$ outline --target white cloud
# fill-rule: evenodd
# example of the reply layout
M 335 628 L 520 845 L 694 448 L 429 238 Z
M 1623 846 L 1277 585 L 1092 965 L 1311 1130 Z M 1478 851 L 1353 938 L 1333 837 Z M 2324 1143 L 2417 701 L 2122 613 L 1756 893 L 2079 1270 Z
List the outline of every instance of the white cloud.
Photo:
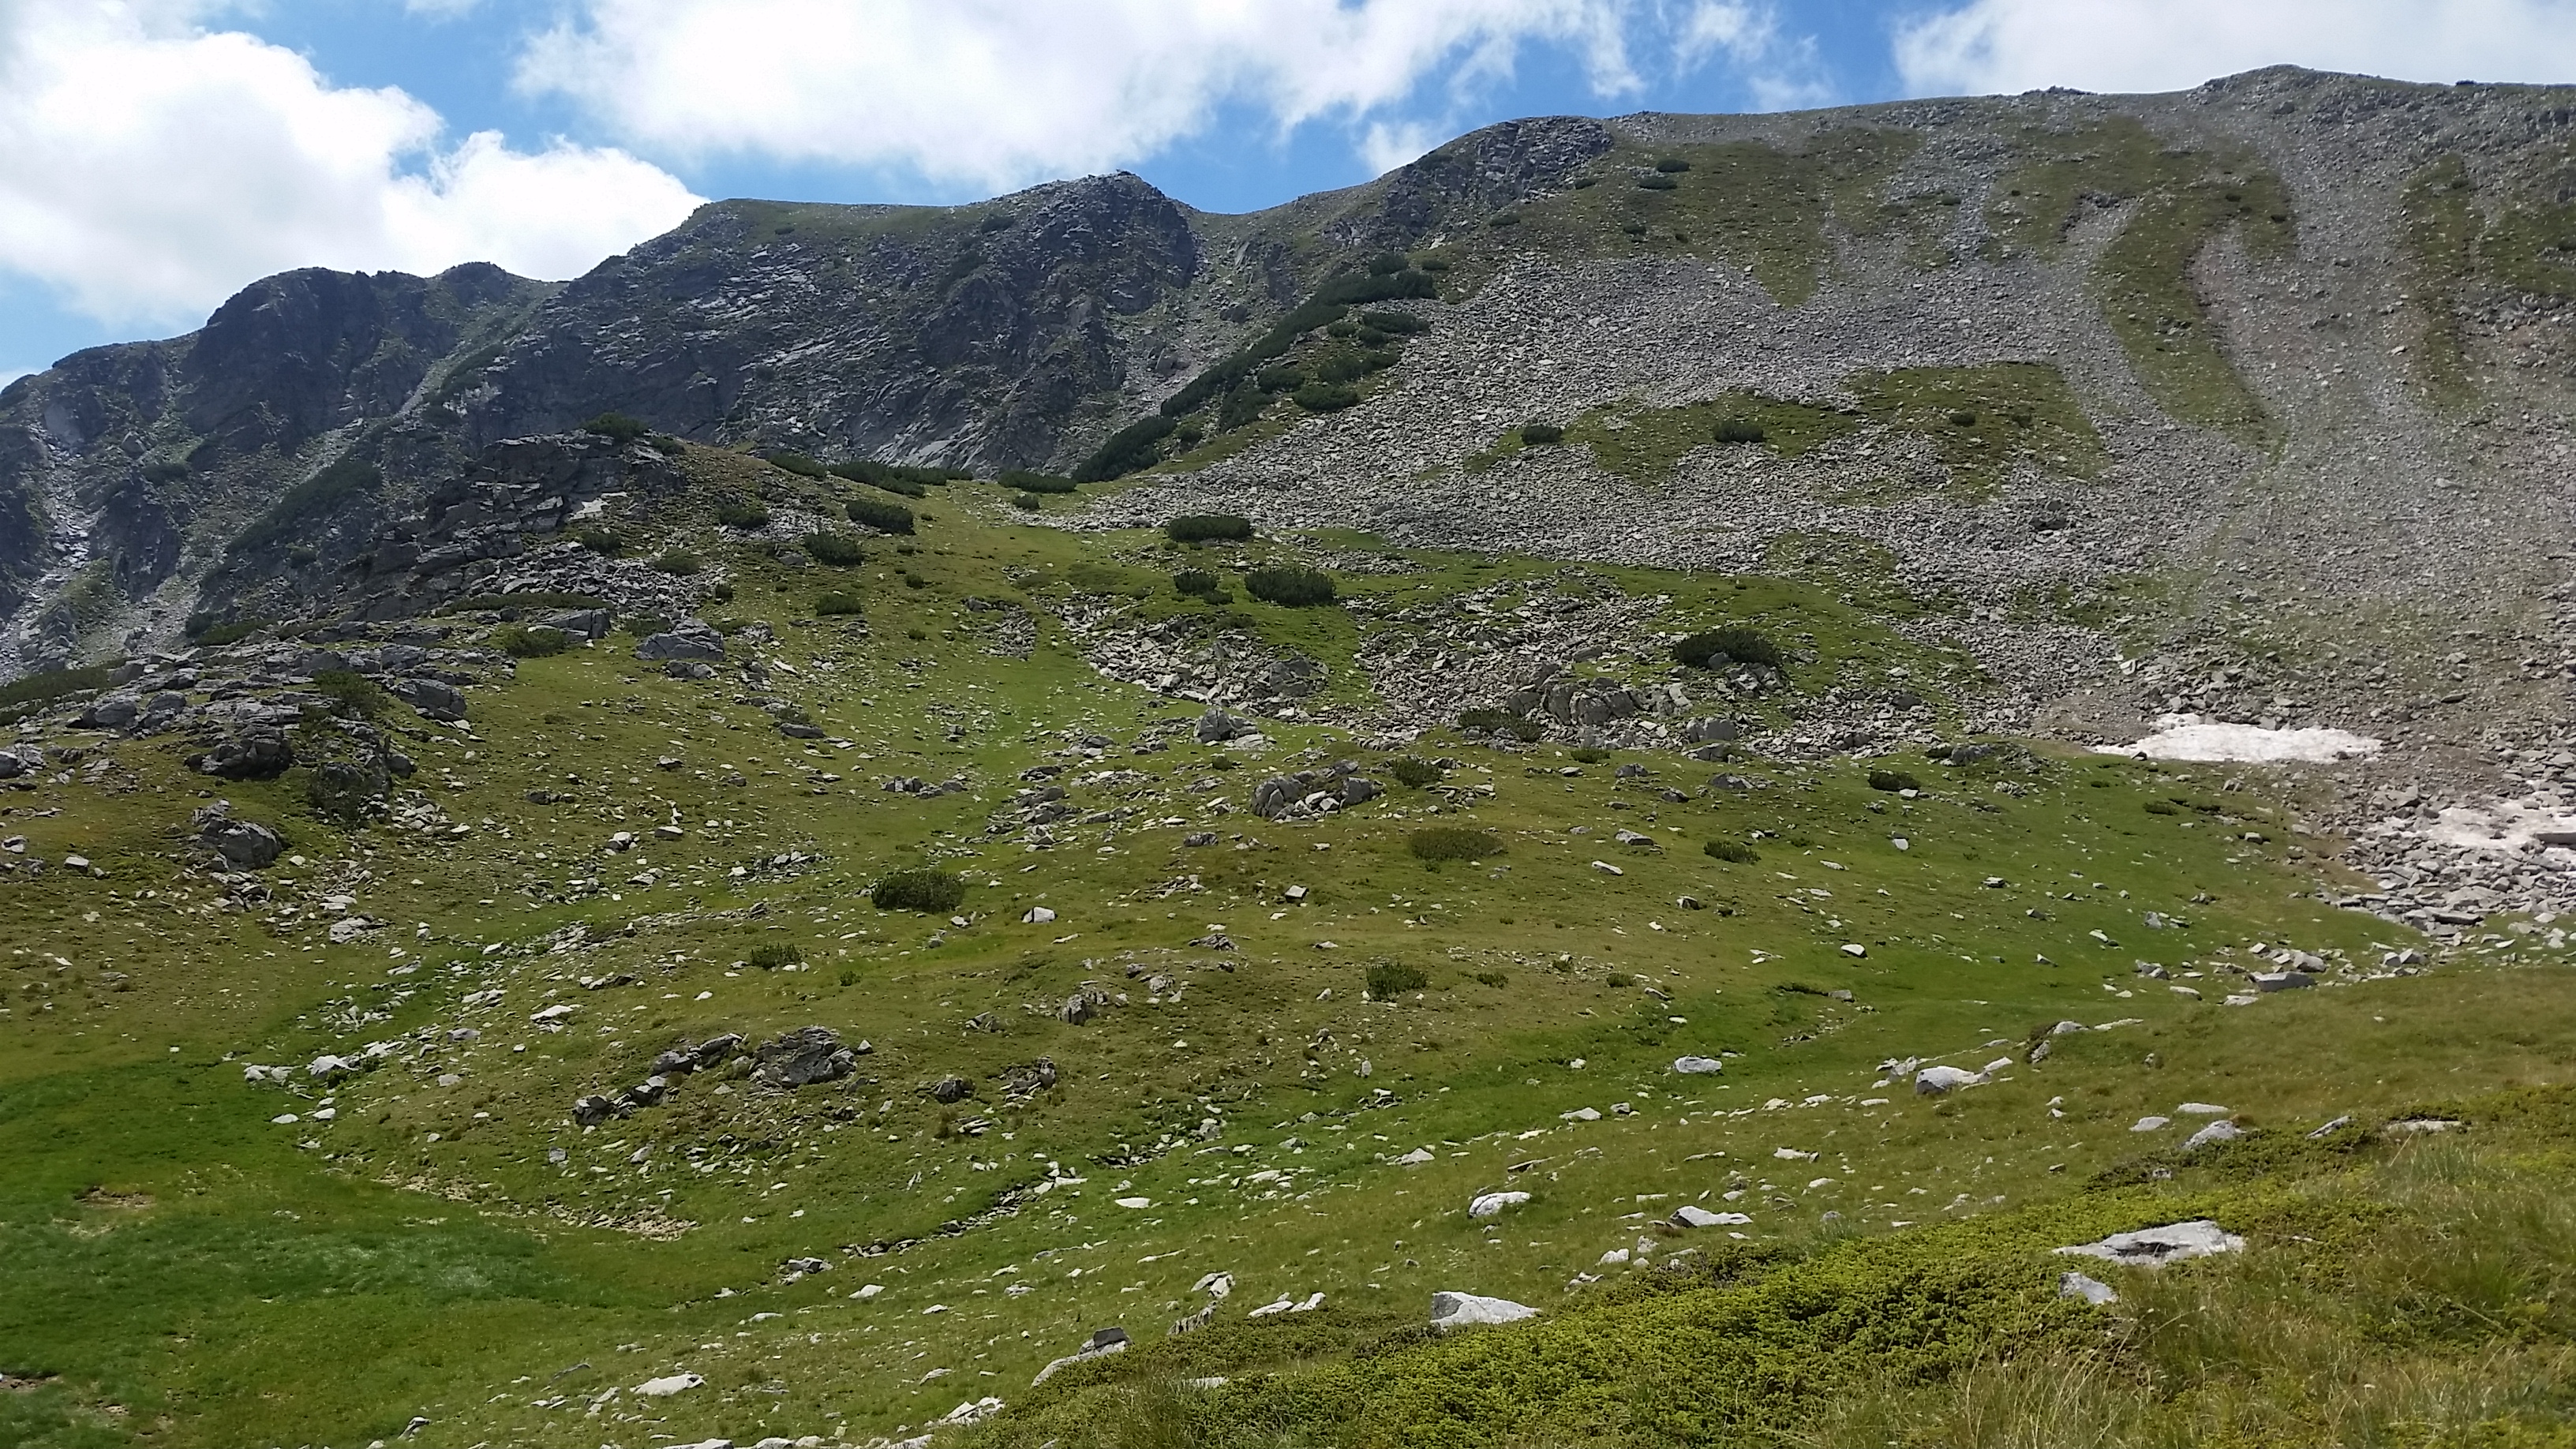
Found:
M 1416 160 L 1449 137 L 1446 131 L 1424 121 L 1371 122 L 1360 144 L 1360 155 L 1372 172 L 1383 174 Z
M 630 144 L 678 155 L 754 153 L 776 160 L 884 167 L 954 183 L 1002 186 L 1136 162 L 1200 127 L 1222 104 L 1248 105 L 1287 128 L 1322 117 L 1377 123 L 1430 80 L 1456 90 L 1508 73 L 1521 43 L 1543 40 L 1576 48 L 1597 93 L 1622 94 L 1640 85 L 1624 50 L 1628 0 L 881 0 L 578 0 L 578 17 L 536 38 L 522 58 L 518 80 L 526 91 L 565 95 Z M 1369 153 L 1387 156 L 1411 144 L 1411 128 L 1395 122 L 1370 134 Z
M 1682 75 L 1694 72 L 1722 53 L 1731 63 L 1757 110 L 1774 111 L 1828 104 L 1836 91 L 1826 79 L 1812 36 L 1785 37 L 1773 9 L 1736 0 L 1697 0 L 1672 29 L 1673 68 Z
M 109 323 L 192 321 L 248 280 L 301 265 L 429 272 L 466 260 L 488 260 L 529 275 L 565 277 L 678 222 L 698 200 L 674 177 L 626 154 L 556 142 L 534 152 L 513 150 L 488 131 L 445 148 L 439 115 L 401 90 L 334 87 L 300 55 L 245 34 L 208 31 L 186 0 L 0 0 L 0 265 L 59 288 L 71 306 Z
M 1915 94 L 2014 92 L 2059 84 L 2097 91 L 2142 92 L 2184 89 L 2210 78 L 2281 63 L 2431 82 L 2460 79 L 2559 82 L 2576 73 L 2576 4 L 2569 0 L 1975 0 L 1900 28 L 1894 41 L 1898 70 Z

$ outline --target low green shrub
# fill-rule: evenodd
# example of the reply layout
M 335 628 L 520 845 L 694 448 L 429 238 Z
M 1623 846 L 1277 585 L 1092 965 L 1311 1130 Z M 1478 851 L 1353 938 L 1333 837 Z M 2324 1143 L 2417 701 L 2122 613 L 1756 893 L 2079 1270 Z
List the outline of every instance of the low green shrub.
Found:
M 1532 719 L 1499 708 L 1487 706 L 1463 710 L 1456 721 L 1461 729 L 1481 731 L 1490 734 L 1510 735 L 1524 742 L 1531 742 L 1543 737 L 1544 728 Z
M 1410 788 L 1424 788 L 1444 778 L 1445 772 L 1438 764 L 1409 756 L 1401 756 L 1386 762 L 1386 772 L 1401 784 Z
M 1192 544 L 1215 541 L 1245 541 L 1253 537 L 1254 530 L 1250 521 L 1239 516 L 1210 514 L 1206 515 L 1183 515 L 1168 521 L 1164 528 L 1165 535 L 1175 543 Z
M 1490 229 L 1501 230 L 1520 225 L 1524 218 L 1516 211 L 1505 211 L 1489 218 L 1487 224 Z
M 1958 410 L 1950 412 L 1947 416 L 1948 421 L 1957 426 L 1964 427 L 1973 427 L 1979 419 L 1974 411 Z
M 579 529 L 572 534 L 573 539 L 584 548 L 596 554 L 612 557 L 622 554 L 627 544 L 622 536 L 608 529 L 593 526 Z
M 1284 365 L 1262 369 L 1253 376 L 1257 387 L 1266 392 L 1293 392 L 1304 386 L 1309 379 L 1305 371 L 1299 366 Z
M 1427 975 L 1418 967 L 1406 963 L 1378 962 L 1367 966 L 1364 975 L 1366 995 L 1370 1000 L 1389 1001 L 1404 992 L 1421 990 L 1428 985 Z
M 644 638 L 671 631 L 674 622 L 669 616 L 650 612 L 640 612 L 621 617 L 616 627 L 631 637 Z
M 933 868 L 919 868 L 894 872 L 877 881 L 869 893 L 869 898 L 879 909 L 934 913 L 953 912 L 964 902 L 967 884 L 960 876 Z
M 569 637 L 565 632 L 548 626 L 515 623 L 504 625 L 494 630 L 490 637 L 491 644 L 513 658 L 547 657 L 564 653 L 569 646 Z
M 886 533 L 908 535 L 915 532 L 915 515 L 911 509 L 879 499 L 862 497 L 849 500 L 845 511 L 852 522 Z
M 621 445 L 632 443 L 646 436 L 651 429 L 642 421 L 620 412 L 609 411 L 598 414 L 582 425 L 581 431 L 608 439 Z
M 1675 156 L 1660 157 L 1654 164 L 1654 168 L 1657 173 L 1670 174 L 1687 172 L 1693 168 L 1688 160 Z
M 802 963 L 805 955 L 797 944 L 785 942 L 765 942 L 751 948 L 745 957 L 745 964 L 765 971 Z
M 851 592 L 835 590 L 826 592 L 817 599 L 815 610 L 819 616 L 842 616 L 863 614 L 865 607 L 863 597 Z
M 1752 846 L 1738 842 L 1714 838 L 1705 844 L 1704 853 L 1710 857 L 1723 861 L 1739 864 L 1754 864 L 1759 862 L 1761 856 Z
M 1612 758 L 1611 751 L 1599 748 L 1585 747 L 1576 749 L 1570 752 L 1570 757 L 1581 763 L 1588 764 L 1602 763 Z
M 1182 595 L 1216 601 L 1223 597 L 1224 591 L 1220 579 L 1214 573 L 1198 569 L 1185 569 L 1172 574 L 1172 580 L 1175 590 Z
M 797 451 L 781 449 L 763 453 L 764 460 L 772 465 L 795 475 L 811 479 L 820 479 L 830 475 L 825 466 L 809 456 Z
M 1039 494 L 1071 494 L 1077 492 L 1079 486 L 1072 477 L 1014 468 L 1001 471 L 996 480 L 1001 486 Z
M 1342 410 L 1356 405 L 1362 400 L 1357 390 L 1345 384 L 1315 381 L 1297 389 L 1290 398 L 1297 406 L 1311 412 L 1328 412 Z
M 1524 445 L 1537 446 L 1558 444 L 1562 442 L 1565 430 L 1561 425 L 1540 421 L 1532 421 L 1522 424 L 1518 431 L 1520 440 Z
M 1777 646 L 1765 636 L 1747 626 L 1729 626 L 1691 634 L 1671 647 L 1672 658 L 1687 667 L 1710 668 L 1727 662 L 1780 667 L 1785 657 Z
M 1428 324 L 1422 319 L 1410 313 L 1379 310 L 1364 310 L 1358 314 L 1358 320 L 1362 326 L 1389 334 L 1402 335 L 1418 334 L 1428 329 Z
M 771 521 L 771 513 L 765 505 L 756 500 L 735 498 L 719 502 L 714 509 L 715 520 L 722 526 L 744 530 L 756 530 L 766 527 Z
M 1010 501 L 1013 507 L 1020 510 L 1032 512 L 1041 511 L 1044 507 L 1044 499 L 1037 495 L 1024 493 L 1014 495 Z
M 1370 258 L 1367 264 L 1367 271 L 1373 276 L 1390 276 L 1405 271 L 1409 264 L 1406 257 L 1398 253 L 1389 252 L 1379 254 Z
M 1636 177 L 1634 184 L 1641 189 L 1668 191 L 1678 189 L 1678 180 L 1671 175 L 1657 172 L 1643 174 Z
M 1078 482 L 1097 482 L 1110 480 L 1149 466 L 1159 459 L 1158 443 L 1177 429 L 1177 423 L 1171 416 L 1158 413 L 1119 429 L 1074 471 L 1073 478 Z
M 800 547 L 817 562 L 833 567 L 849 567 L 864 562 L 864 553 L 859 540 L 847 535 L 829 531 L 819 530 L 808 534 L 801 540 Z
M 331 712 L 347 718 L 373 720 L 383 717 L 395 704 L 394 697 L 381 686 L 363 675 L 347 670 L 327 670 L 313 676 L 313 689 L 324 697 Z
M 287 489 L 227 547 L 239 554 L 283 542 L 303 531 L 307 525 L 326 516 L 347 499 L 380 486 L 384 478 L 377 466 L 354 457 L 345 456 Z
M 1501 839 L 1481 831 L 1453 826 L 1438 826 L 1416 830 L 1407 837 L 1407 848 L 1410 854 L 1426 862 L 1457 860 L 1477 861 L 1505 853 L 1505 847 Z
M 1721 419 L 1714 427 L 1714 441 L 1723 444 L 1759 444 L 1767 441 L 1767 431 L 1761 423 L 1735 418 Z
M 1508 983 L 1508 975 L 1502 971 L 1489 969 L 1469 972 L 1471 978 L 1489 987 L 1500 989 Z
M 0 686 L 0 708 L 42 703 L 74 693 L 105 688 L 113 666 L 102 665 L 89 667 L 46 671 Z
M 858 462 L 834 464 L 828 470 L 832 475 L 863 483 L 903 496 L 918 498 L 926 496 L 929 483 L 910 474 L 914 471 L 863 460 Z
M 2180 813 L 2179 807 L 2167 801 L 2161 800 L 2150 800 L 2145 802 L 2143 808 L 2147 813 L 2165 816 L 2174 816 Z
M 662 573 L 674 576 L 688 576 L 699 572 L 703 566 L 703 560 L 696 554 L 686 550 L 674 549 L 657 556 L 652 562 L 652 567 Z
M 1331 576 L 1319 570 L 1291 565 L 1256 568 L 1245 575 L 1245 589 L 1255 599 L 1286 607 L 1305 607 L 1331 603 L 1335 600 L 1337 588 Z
M 1920 781 L 1910 773 L 1886 769 L 1873 769 L 1868 773 L 1867 782 L 1872 789 L 1889 792 L 1897 792 L 1909 790 L 1920 791 L 1921 787 Z

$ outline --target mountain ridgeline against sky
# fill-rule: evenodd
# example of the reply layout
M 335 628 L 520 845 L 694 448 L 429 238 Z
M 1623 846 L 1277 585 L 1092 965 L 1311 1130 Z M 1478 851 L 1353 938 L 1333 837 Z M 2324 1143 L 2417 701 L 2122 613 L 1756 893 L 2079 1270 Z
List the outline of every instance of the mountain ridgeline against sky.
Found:
M 191 623 L 357 607 L 382 617 L 436 601 L 378 566 L 404 519 L 502 443 L 617 411 L 690 441 L 794 450 L 816 458 L 1108 475 L 1333 471 L 1336 494 L 1470 465 L 1516 417 L 1474 417 L 1521 395 L 1571 419 L 1591 407 L 1749 398 L 1846 410 L 1907 368 L 2039 364 L 2053 393 L 2003 406 L 2061 406 L 2083 435 L 2108 439 L 2101 467 L 2028 457 L 2123 511 L 2188 477 L 2218 545 L 2260 564 L 2273 510 L 2366 469 L 2439 501 L 2498 469 L 2539 463 L 2521 419 L 2565 414 L 2576 276 L 2576 90 L 2408 85 L 2279 69 L 2152 98 L 2049 93 L 1772 115 L 1537 119 L 1477 131 L 1369 184 L 1238 217 L 1195 213 L 1130 174 L 1080 179 L 952 209 L 727 201 L 568 285 L 539 284 L 473 265 L 430 278 L 296 271 L 254 283 L 188 337 L 86 350 L 0 392 L 0 670 L 18 674 L 177 642 Z M 1307 432 L 1377 414 L 1414 445 L 1382 460 L 1307 446 Z M 1383 313 L 1354 338 L 1344 298 L 1414 298 L 1404 336 Z M 1492 339 L 1500 322 L 1531 343 L 1466 360 L 1441 335 Z M 2512 541 L 2548 532 L 2526 494 L 2495 525 Z

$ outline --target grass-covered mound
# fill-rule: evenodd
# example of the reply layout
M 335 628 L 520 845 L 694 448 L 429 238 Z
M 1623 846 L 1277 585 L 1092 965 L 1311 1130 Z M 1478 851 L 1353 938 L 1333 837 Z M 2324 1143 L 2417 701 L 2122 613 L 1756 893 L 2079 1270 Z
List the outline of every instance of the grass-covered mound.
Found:
M 1878 1444 L 2558 1443 L 2576 1410 L 2576 1088 L 2516 1091 L 2432 1110 L 2474 1138 L 2349 1129 L 2315 1142 L 2287 1132 L 2135 1160 L 2058 1202 L 1883 1236 L 1852 1236 L 1827 1225 L 1797 1243 L 1763 1246 L 1650 1233 L 1655 1267 L 1607 1266 L 1597 1286 L 1539 1302 L 1535 1320 L 1441 1335 L 1392 1313 L 1326 1313 L 1303 1325 L 1235 1322 L 1083 1367 L 1030 1393 L 972 1442 L 1014 1449 L 1043 1442 L 1326 1443 L 1359 1446 Z M 2122 1267 L 2051 1251 L 2135 1228 L 2208 1218 L 2247 1240 L 2245 1252 L 2160 1268 Z M 2119 1300 L 2099 1308 L 2059 1290 L 2070 1269 L 2110 1282 Z

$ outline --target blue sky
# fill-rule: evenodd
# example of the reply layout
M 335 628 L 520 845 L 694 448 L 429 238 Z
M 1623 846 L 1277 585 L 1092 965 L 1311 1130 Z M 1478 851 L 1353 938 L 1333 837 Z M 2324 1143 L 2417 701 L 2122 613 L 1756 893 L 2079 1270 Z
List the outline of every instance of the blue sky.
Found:
M 2279 61 L 2421 79 L 2576 80 L 2576 0 L 542 0 L 0 0 L 0 380 L 97 342 L 180 332 L 256 276 L 298 265 L 421 271 L 481 258 L 536 276 L 567 277 L 677 222 L 699 199 L 747 195 L 842 201 L 958 202 L 1057 177 L 1126 168 L 1201 209 L 1238 212 L 1365 179 L 1452 135 L 1501 119 L 1531 114 L 1765 110 L 2056 85 L 2154 91 Z

